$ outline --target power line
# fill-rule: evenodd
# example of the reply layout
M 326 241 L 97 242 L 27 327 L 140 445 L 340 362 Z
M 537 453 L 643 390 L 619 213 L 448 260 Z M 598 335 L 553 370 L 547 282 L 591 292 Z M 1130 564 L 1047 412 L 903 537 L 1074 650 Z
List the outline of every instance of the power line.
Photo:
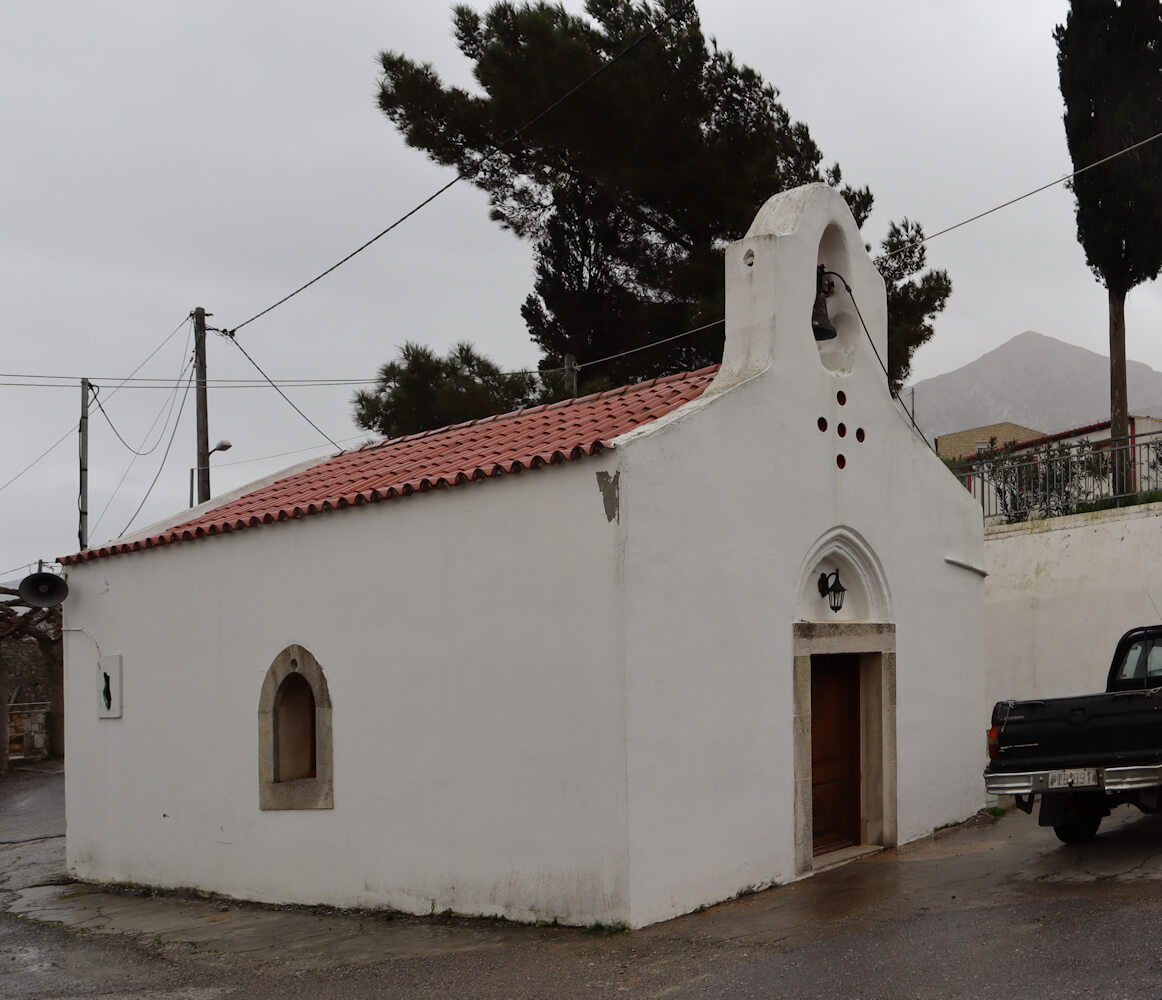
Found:
M 29 569 L 35 564 L 36 560 L 30 560 L 8 570 L 0 572 L 0 579 L 8 577 L 9 575 L 18 571 L 24 571 Z
M 679 14 L 683 14 L 694 5 L 692 0 L 690 4 L 670 14 L 620 52 L 511 134 L 508 138 L 478 161 L 471 169 L 458 172 L 456 176 L 377 234 L 318 275 L 296 289 L 228 331 L 231 337 L 244 327 L 264 316 L 321 280 L 384 237 L 435 200 L 460 181 L 474 176 L 488 163 L 528 130 L 554 111 L 578 92 L 640 45 L 658 33 L 664 24 L 673 22 Z
M 299 415 L 338 450 L 342 450 L 338 444 L 309 418 L 283 391 L 265 372 L 236 339 L 231 334 L 229 338 L 263 377 L 286 401 Z
M 725 323 L 725 318 L 723 318 L 663 339 L 647 344 L 632 348 L 622 352 L 602 358 L 580 364 L 578 367 L 582 369 L 626 356 L 683 338 L 712 328 Z
M 71 425 L 60 438 L 59 438 L 35 459 L 14 476 L 2 485 L 0 485 L 0 492 L 2 492 L 28 472 L 74 433 L 75 427 Z
M 1142 147 L 1162 137 L 1160 132 L 1094 162 L 929 235 L 874 259 L 876 264 L 990 215 Z M 208 385 L 221 388 L 238 386 L 246 388 L 265 385 L 310 386 L 365 385 L 376 383 L 377 379 L 354 378 L 316 379 L 282 379 L 275 383 L 267 377 L 263 383 L 252 379 L 208 379 Z M 110 377 L 99 381 L 118 381 L 117 391 L 131 382 L 151 383 L 142 388 L 173 388 L 174 383 L 154 378 L 136 379 L 132 376 L 154 356 L 188 319 L 188 318 L 126 378 Z M 404 216 L 390 227 L 304 286 L 230 331 L 219 332 L 232 333 L 270 311 L 353 257 L 408 217 Z M 543 117 L 584 85 L 658 30 L 659 25 L 613 59 L 527 124 L 510 138 L 509 142 Z M 581 368 L 611 360 L 707 329 L 724 321 L 720 320 L 705 326 L 659 341 L 600 359 L 580 364 Z M 42 375 L 23 373 L 0 373 L 0 379 L 34 379 L 60 381 L 66 383 L 78 381 L 78 376 Z M 541 370 L 527 370 L 499 373 L 502 376 L 547 374 L 564 370 L 564 368 Z M 0 382 L 4 385 L 32 387 L 50 387 L 38 382 Z M 428 202 L 423 202 L 408 215 L 412 214 Z M 464 179 L 468 174 L 460 174 L 455 180 Z M 90 382 L 95 384 L 100 380 L 91 378 Z M 507 142 L 495 150 L 501 151 Z M 476 168 L 487 162 L 488 156 Z
M 189 389 L 193 381 L 193 372 L 191 371 L 186 384 L 186 391 L 182 397 L 180 406 L 164 453 L 156 473 L 141 502 L 129 521 L 119 534 L 119 537 L 125 535 L 147 501 L 163 470 L 174 441 L 186 400 L 189 395 Z
M 981 219 L 1142 147 L 1162 137 L 1160 132 L 1065 175 L 895 250 L 874 259 L 878 263 Z M 315 283 L 380 239 L 468 174 L 462 172 L 452 181 L 380 233 L 318 276 L 238 326 L 235 331 L 261 317 Z M 286 380 L 277 383 L 270 379 L 238 343 L 238 347 L 264 377 L 308 423 L 334 446 L 339 445 L 313 423 L 279 388 L 280 384 L 304 386 L 369 385 L 379 381 L 366 379 Z M 520 129 L 506 142 L 478 164 L 476 170 L 517 137 L 619 59 L 660 29 L 659 24 Z M 128 386 L 133 381 L 157 383 L 140 388 L 173 388 L 174 384 L 148 379 L 135 380 L 133 376 L 190 320 L 187 316 L 156 349 L 111 391 L 108 397 Z M 725 322 L 720 320 L 680 334 L 600 359 L 583 363 L 578 367 L 583 368 L 613 360 L 693 334 Z M 73 432 L 71 425 L 54 443 L 0 487 L 1 493 L 38 464 Z M 220 388 L 231 387 L 249 388 L 263 385 L 257 381 L 219 379 L 210 383 Z M 30 378 L 62 380 L 67 376 L 0 375 L 0 379 L 9 378 Z M 8 381 L 0 385 L 35 387 L 57 387 L 43 383 Z M 541 375 L 564 370 L 550 369 L 542 371 L 507 372 L 502 375 Z
M 265 461 L 311 451 L 318 451 L 321 446 L 315 445 L 274 454 L 227 462 L 217 462 L 215 468 L 223 468 Z M 345 444 L 366 438 L 368 434 L 361 434 L 339 439 L 338 444 Z
M 875 263 L 890 258 L 985 217 L 1057 185 L 1065 182 L 1121 156 L 1125 155 L 1162 137 L 1162 131 L 1147 138 L 1052 181 L 1047 183 L 955 224 L 940 230 L 922 239 L 907 244 L 891 252 L 875 258 Z
M 376 384 L 381 380 L 364 378 L 270 379 L 222 379 L 207 379 L 208 386 L 215 389 L 283 387 L 303 388 L 372 385 Z M 0 386 L 11 385 L 44 388 L 61 388 L 76 389 L 68 380 L 73 376 L 37 376 L 5 375 L 0 372 Z M 672 336 L 579 365 L 583 368 L 613 360 L 695 334 L 722 324 L 725 320 L 721 319 Z M 121 382 L 151 383 L 127 385 L 131 389 L 179 389 L 182 383 L 180 375 L 177 382 L 160 378 L 124 379 Z M 564 366 L 546 369 L 529 369 L 499 372 L 481 378 L 495 378 L 519 376 L 541 376 L 565 371 Z M 4 378 L 23 378 L 66 379 L 59 384 L 50 383 L 4 382 Z M 90 383 L 98 388 L 98 380 L 90 378 Z M 107 420 L 109 416 L 101 409 Z
M 92 398 L 98 409 L 104 417 L 111 430 L 124 447 L 136 456 L 141 457 L 150 453 L 158 446 L 155 442 L 154 449 L 144 452 L 138 451 L 131 446 L 120 433 L 105 410 L 100 400 L 99 391 L 99 386 L 92 386 L 93 391 Z M 159 437 L 158 444 L 162 438 Z M 152 424 L 149 430 L 152 430 Z M 141 445 L 144 446 L 144 440 Z
M 172 413 L 173 403 L 177 393 L 180 389 L 188 367 L 193 363 L 191 358 L 184 363 L 177 379 L 170 387 L 170 396 L 163 404 L 143 437 L 140 447 L 144 447 L 145 443 L 161 415 L 168 408 Z M 164 428 L 168 422 L 168 418 L 163 426 L 163 430 L 157 441 L 148 449 L 144 451 L 139 451 L 133 448 L 116 429 L 101 403 L 98 392 L 94 391 L 94 400 L 102 414 L 120 442 L 137 457 L 144 457 L 156 450 L 164 436 Z M 98 390 L 99 386 L 93 385 L 94 390 Z
M 45 380 L 34 382 L 0 382 L 0 385 L 21 385 L 52 388 L 63 387 L 74 391 L 77 382 L 84 376 L 60 375 L 43 375 L 23 373 L 0 373 L 0 379 L 28 379 Z M 125 388 L 145 388 L 172 389 L 175 384 L 174 380 L 161 377 L 118 378 L 114 377 L 86 377 L 91 384 L 114 382 L 126 383 Z M 363 378 L 325 378 L 280 379 L 278 384 L 307 386 L 352 385 L 367 384 L 378 380 Z M 266 386 L 266 381 L 253 378 L 207 378 L 207 385 L 211 387 L 241 387 Z
M 126 383 L 136 375 L 138 371 L 164 348 L 182 328 L 190 322 L 190 317 L 186 316 L 162 342 L 138 365 L 131 371 L 129 376 L 121 380 L 119 384 L 109 393 L 109 399 L 124 387 Z
M 936 450 L 917 425 L 913 414 L 908 413 L 897 393 L 891 386 L 891 376 L 871 335 L 850 285 L 842 275 L 834 271 L 828 270 L 821 272 L 825 275 L 832 275 L 841 281 L 851 300 L 866 337 L 880 366 L 886 377 L 890 395 L 904 410 L 905 414 L 910 417 L 913 428 L 934 454 Z
M 66 440 L 74 432 L 75 426 L 71 424 L 59 438 L 35 459 L 2 485 L 0 485 L 0 492 L 4 491 L 39 463 Z M 133 376 L 169 342 L 188 321 L 186 316 L 179 324 L 131 373 L 129 377 Z M 109 395 L 110 399 L 124 385 L 123 381 L 122 384 L 113 389 Z
M 142 448 L 164 412 L 165 418 L 157 440 L 146 453 L 131 449 L 133 453 L 121 476 L 91 528 L 90 533 L 95 533 L 125 482 L 138 457 L 150 454 L 158 447 L 163 439 L 177 399 L 177 394 L 180 388 L 180 380 L 193 362 L 192 357 L 184 361 L 179 377 L 179 381 L 168 398 L 162 405 L 142 439 Z M 185 348 L 189 347 L 189 337 Z

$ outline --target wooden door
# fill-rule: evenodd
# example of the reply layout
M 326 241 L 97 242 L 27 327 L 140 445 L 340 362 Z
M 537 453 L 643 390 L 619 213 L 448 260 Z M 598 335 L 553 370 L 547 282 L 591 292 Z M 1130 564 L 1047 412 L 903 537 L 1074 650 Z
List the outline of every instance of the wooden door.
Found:
M 861 843 L 859 658 L 858 654 L 811 656 L 812 799 L 813 833 L 813 854 L 818 855 Z

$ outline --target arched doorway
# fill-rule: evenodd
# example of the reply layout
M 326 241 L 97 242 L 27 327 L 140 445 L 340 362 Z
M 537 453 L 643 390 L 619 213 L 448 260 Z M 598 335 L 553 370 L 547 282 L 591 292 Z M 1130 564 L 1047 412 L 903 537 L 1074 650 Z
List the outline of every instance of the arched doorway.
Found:
M 844 856 L 840 852 L 895 845 L 897 834 L 895 681 L 895 627 L 891 620 L 891 597 L 881 563 L 864 538 L 848 526 L 837 526 L 817 539 L 802 562 L 798 582 L 797 622 L 793 623 L 795 816 L 796 873 L 805 874 L 815 869 L 818 857 L 829 862 Z M 835 611 L 820 586 L 820 579 L 841 581 L 845 589 L 842 609 Z

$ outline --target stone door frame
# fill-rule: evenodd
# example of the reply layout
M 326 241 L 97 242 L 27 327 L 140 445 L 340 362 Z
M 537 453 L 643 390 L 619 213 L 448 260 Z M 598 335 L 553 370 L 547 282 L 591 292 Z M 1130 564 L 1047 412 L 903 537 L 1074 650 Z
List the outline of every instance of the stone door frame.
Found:
M 861 843 L 889 847 L 897 845 L 896 653 L 895 624 L 885 623 L 838 622 L 834 623 L 798 622 L 793 625 L 795 871 L 800 877 L 814 871 L 812 807 L 811 659 L 812 655 L 850 653 L 860 655 L 860 732 Z

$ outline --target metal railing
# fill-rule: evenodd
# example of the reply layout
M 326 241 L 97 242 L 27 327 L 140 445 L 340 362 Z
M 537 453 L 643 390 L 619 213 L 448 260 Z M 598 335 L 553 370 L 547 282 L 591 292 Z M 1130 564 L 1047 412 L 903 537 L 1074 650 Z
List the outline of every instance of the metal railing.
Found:
M 1115 442 L 1108 439 L 1044 445 L 1027 451 L 1001 447 L 950 467 L 953 472 L 980 503 L 986 523 L 1013 523 L 1041 517 L 1052 517 L 1162 499 L 1162 431 Z

